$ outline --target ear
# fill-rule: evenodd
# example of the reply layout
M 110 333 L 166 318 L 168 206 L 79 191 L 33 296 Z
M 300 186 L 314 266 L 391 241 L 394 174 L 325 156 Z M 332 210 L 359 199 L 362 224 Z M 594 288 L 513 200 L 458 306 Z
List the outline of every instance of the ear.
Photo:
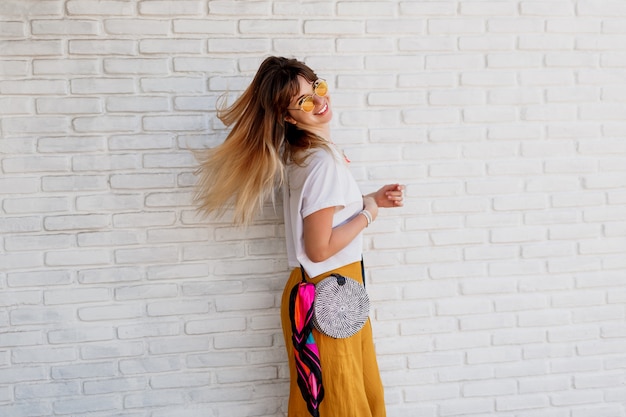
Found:
M 296 120 L 294 119 L 289 115 L 285 116 L 284 120 L 287 122 L 292 124 L 295 125 L 297 124 Z

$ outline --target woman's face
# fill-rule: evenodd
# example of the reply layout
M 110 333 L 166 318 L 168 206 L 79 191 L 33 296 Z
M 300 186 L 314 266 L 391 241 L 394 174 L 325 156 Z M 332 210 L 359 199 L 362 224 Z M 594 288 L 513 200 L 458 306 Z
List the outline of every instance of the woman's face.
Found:
M 330 95 L 326 92 L 325 96 L 320 96 L 314 93 L 314 82 L 310 82 L 303 77 L 299 76 L 299 91 L 291 100 L 288 114 L 285 119 L 287 122 L 296 124 L 301 128 L 308 126 L 313 127 L 329 123 L 332 118 L 332 112 L 330 102 Z M 314 105 L 312 111 L 308 112 L 301 110 L 300 104 L 305 97 L 311 97 Z

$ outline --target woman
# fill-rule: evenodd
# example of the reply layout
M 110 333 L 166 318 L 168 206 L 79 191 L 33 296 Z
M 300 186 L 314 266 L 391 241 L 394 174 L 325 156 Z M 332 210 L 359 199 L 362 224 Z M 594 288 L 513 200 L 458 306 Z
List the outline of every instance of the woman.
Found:
M 199 179 L 196 199 L 202 212 L 223 214 L 226 208 L 233 208 L 235 222 L 244 225 L 249 223 L 278 185 L 283 185 L 283 194 L 288 260 L 292 270 L 282 297 L 281 316 L 291 375 L 288 417 L 303 417 L 316 414 L 325 417 L 385 417 L 383 390 L 375 355 L 370 321 L 356 334 L 345 339 L 335 339 L 312 329 L 312 340 L 317 347 L 321 369 L 321 403 L 312 405 L 299 378 L 292 340 L 292 315 L 289 307 L 291 290 L 302 281 L 304 270 L 306 282 L 316 283 L 335 272 L 363 283 L 362 268 L 362 232 L 378 216 L 378 207 L 398 207 L 403 205 L 403 186 L 399 184 L 386 185 L 374 193 L 363 196 L 349 170 L 347 158 L 338 152 L 331 139 L 330 128 L 332 109 L 327 84 L 301 61 L 279 57 L 269 57 L 263 61 L 251 84 L 239 99 L 219 115 L 224 124 L 232 128 L 225 142 L 205 155 L 197 172 Z

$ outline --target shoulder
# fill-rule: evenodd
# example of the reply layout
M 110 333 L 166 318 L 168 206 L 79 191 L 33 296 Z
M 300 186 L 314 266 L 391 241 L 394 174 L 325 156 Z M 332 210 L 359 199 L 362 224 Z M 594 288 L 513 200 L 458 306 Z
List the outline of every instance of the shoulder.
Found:
M 308 172 L 318 169 L 325 166 L 329 167 L 334 166 L 336 159 L 333 154 L 333 152 L 330 148 L 322 147 L 317 147 L 299 151 L 298 158 L 299 162 L 289 161 L 288 166 L 289 170 L 294 170 Z

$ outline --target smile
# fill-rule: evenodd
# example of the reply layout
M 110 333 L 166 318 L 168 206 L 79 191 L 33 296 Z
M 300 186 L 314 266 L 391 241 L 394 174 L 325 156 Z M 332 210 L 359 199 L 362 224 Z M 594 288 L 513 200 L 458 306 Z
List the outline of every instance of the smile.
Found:
M 315 113 L 315 115 L 322 115 L 326 113 L 328 109 L 328 105 L 326 102 L 322 108 L 319 112 Z

